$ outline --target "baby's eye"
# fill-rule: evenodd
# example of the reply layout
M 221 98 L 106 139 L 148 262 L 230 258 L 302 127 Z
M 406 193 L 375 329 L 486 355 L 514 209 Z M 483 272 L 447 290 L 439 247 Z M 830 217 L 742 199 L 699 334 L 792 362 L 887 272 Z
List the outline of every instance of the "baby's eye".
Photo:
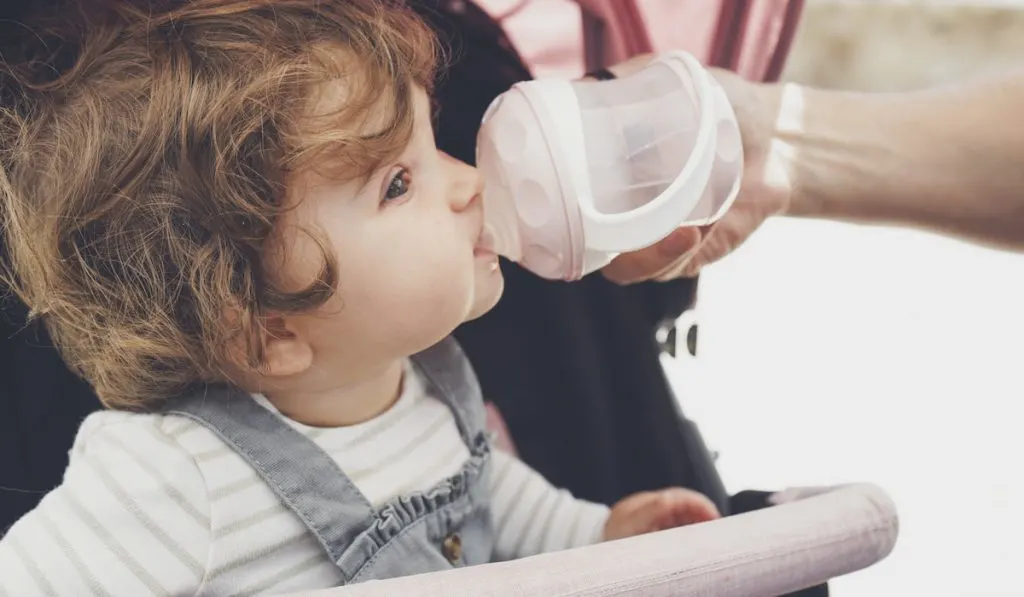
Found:
M 409 192 L 409 188 L 411 184 L 411 177 L 408 169 L 402 168 L 390 181 L 384 193 L 384 201 L 391 201 L 400 198 Z

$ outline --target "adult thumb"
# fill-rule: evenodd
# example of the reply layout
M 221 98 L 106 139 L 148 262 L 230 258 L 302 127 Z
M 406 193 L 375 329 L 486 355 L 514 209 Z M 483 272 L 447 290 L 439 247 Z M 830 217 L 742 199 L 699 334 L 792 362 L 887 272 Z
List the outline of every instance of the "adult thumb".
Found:
M 657 278 L 661 273 L 676 267 L 701 245 L 701 232 L 698 227 L 682 227 L 675 230 L 665 238 L 652 246 L 618 256 L 601 271 L 610 280 L 619 284 L 630 284 Z

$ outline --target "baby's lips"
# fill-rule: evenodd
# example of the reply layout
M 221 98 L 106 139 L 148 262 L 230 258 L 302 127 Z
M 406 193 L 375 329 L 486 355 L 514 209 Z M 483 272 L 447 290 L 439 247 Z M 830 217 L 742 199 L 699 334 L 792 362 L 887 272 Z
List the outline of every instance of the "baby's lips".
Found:
M 495 236 L 490 224 L 484 224 L 480 236 L 477 241 L 476 246 L 479 249 L 497 254 Z

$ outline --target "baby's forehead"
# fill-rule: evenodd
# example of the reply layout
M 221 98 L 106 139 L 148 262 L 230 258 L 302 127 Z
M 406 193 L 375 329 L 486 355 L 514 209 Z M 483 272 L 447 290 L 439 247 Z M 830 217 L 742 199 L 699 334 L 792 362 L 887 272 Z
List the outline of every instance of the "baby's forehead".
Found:
M 379 90 L 380 82 L 366 81 L 357 71 L 350 76 L 332 78 L 317 85 L 309 98 L 308 107 L 299 122 L 299 134 L 310 145 L 321 145 L 327 151 L 321 151 L 314 162 L 315 166 L 328 166 L 332 163 L 344 167 L 346 171 L 333 173 L 343 179 L 364 178 L 396 159 L 411 146 L 426 137 L 432 138 L 431 104 L 429 94 L 420 86 L 410 82 L 395 92 L 399 84 L 392 82 L 388 85 L 391 89 Z

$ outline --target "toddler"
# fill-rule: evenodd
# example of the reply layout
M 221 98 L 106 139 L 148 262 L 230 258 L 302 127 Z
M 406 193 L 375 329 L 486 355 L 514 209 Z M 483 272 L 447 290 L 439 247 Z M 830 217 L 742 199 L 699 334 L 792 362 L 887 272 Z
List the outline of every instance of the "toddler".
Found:
M 715 507 L 700 494 L 673 488 L 631 496 L 612 508 L 575 499 L 508 454 L 491 450 L 485 429 L 483 399 L 469 364 L 449 333 L 493 307 L 503 291 L 499 263 L 482 232 L 480 181 L 474 169 L 439 152 L 434 145 L 429 98 L 438 52 L 429 30 L 400 4 L 368 0 L 76 1 L 38 29 L 35 43 L 0 68 L 0 212 L 10 265 L 6 280 L 46 324 L 67 362 L 90 382 L 108 409 L 87 418 L 78 433 L 63 482 L 8 531 L 0 543 L 0 595 L 254 595 L 307 590 L 526 556 L 715 518 Z

